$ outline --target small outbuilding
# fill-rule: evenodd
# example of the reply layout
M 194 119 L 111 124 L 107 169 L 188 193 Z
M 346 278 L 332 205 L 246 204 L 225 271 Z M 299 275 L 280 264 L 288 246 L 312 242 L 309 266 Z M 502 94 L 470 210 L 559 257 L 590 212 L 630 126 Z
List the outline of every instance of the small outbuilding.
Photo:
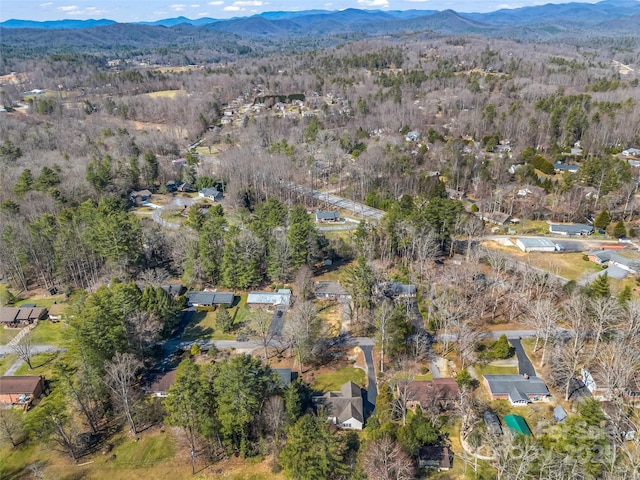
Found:
M 0 379 L 0 405 L 7 406 L 21 406 L 28 410 L 31 405 L 43 392 L 45 388 L 44 376 L 2 376 Z
M 562 406 L 558 405 L 558 406 L 554 408 L 553 413 L 554 418 L 556 422 L 561 423 L 565 421 L 567 417 L 567 413 Z
M 515 243 L 523 252 L 554 252 L 558 250 L 556 243 L 546 238 L 518 238 Z
M 522 416 L 513 414 L 505 415 L 504 418 L 505 423 L 512 433 L 516 435 L 529 436 L 533 435 L 525 420 Z

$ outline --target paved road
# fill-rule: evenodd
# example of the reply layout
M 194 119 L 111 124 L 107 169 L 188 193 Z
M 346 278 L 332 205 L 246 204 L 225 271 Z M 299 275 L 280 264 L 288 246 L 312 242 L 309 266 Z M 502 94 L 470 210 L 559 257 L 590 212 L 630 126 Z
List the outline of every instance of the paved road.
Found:
M 348 340 L 349 343 L 353 343 L 359 346 L 363 352 L 365 361 L 367 366 L 367 400 L 371 405 L 372 412 L 375 409 L 378 391 L 377 388 L 377 381 L 373 353 L 374 342 L 371 338 L 365 337 L 356 337 Z
M 32 350 L 33 354 L 44 353 L 48 353 L 56 351 L 66 351 L 66 349 L 61 349 L 55 345 L 51 345 L 39 344 L 32 346 Z M 15 351 L 11 347 L 3 344 L 0 348 L 0 355 L 15 354 Z
M 527 375 L 531 377 L 536 376 L 535 368 L 526 354 L 522 345 L 520 339 L 513 338 L 509 340 L 509 341 L 515 350 L 518 361 L 519 375 Z
M 273 315 L 271 322 L 269 326 L 269 333 L 270 337 L 281 337 L 282 335 L 286 312 L 287 310 L 286 306 L 281 305 L 276 307 L 276 310 Z
M 370 207 L 364 204 L 340 197 L 327 192 L 318 191 L 305 186 L 287 182 L 286 186 L 290 189 L 299 193 L 309 196 L 341 209 L 350 211 L 358 216 L 371 221 L 380 221 L 387 212 Z

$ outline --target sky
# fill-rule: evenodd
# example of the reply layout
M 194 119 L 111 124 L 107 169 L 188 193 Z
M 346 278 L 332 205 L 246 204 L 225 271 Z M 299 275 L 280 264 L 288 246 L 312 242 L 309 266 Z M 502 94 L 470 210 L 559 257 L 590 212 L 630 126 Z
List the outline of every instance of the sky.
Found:
M 154 21 L 162 19 L 183 16 L 192 19 L 207 17 L 219 19 L 249 16 L 267 11 L 290 11 L 315 9 L 336 10 L 351 8 L 389 10 L 437 10 L 452 9 L 459 12 L 482 12 L 548 3 L 566 3 L 573 0 L 510 0 L 514 3 L 505 3 L 505 0 L 484 0 L 480 1 L 464 0 L 207 0 L 170 0 L 0 0 L 0 21 L 11 19 L 33 20 L 37 21 L 71 19 L 85 20 L 106 18 L 120 22 Z M 576 0 L 582 1 L 594 3 L 594 0 Z

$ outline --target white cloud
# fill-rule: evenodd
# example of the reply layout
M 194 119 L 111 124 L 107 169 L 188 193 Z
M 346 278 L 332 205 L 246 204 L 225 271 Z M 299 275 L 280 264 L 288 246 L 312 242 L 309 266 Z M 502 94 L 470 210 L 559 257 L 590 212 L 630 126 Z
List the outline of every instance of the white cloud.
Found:
M 43 3 L 38 6 L 42 7 L 46 7 L 54 5 L 53 4 L 53 2 L 46 2 L 48 3 Z
M 65 12 L 71 12 L 79 10 L 79 7 L 74 5 L 70 6 L 64 6 L 58 7 L 58 10 Z
M 239 0 L 241 1 L 235 1 L 232 5 L 239 7 L 258 7 L 263 5 L 263 2 L 254 0 L 249 1 L 243 0 Z
M 219 6 L 224 4 L 224 1 L 216 0 L 217 1 L 212 1 L 208 2 L 208 5 L 215 6 Z
M 389 5 L 389 1 L 387 0 L 358 0 L 358 4 L 361 5 L 368 7 L 388 7 Z
M 184 11 L 186 7 L 186 5 L 184 4 L 173 4 L 168 7 L 177 12 Z
M 240 7 L 236 6 L 226 6 L 222 9 L 225 11 L 229 11 L 234 12 L 242 10 Z

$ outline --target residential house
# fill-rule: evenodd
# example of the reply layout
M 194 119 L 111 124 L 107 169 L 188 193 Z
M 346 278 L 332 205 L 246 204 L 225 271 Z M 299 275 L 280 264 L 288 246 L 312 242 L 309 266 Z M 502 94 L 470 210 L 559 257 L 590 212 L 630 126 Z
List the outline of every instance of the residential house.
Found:
M 550 234 L 570 236 L 584 236 L 589 235 L 594 232 L 593 226 L 585 224 L 578 223 L 558 224 L 549 223 Z
M 417 131 L 409 131 L 405 136 L 405 140 L 408 142 L 414 142 L 418 141 L 420 137 L 420 133 Z
M 291 384 L 291 382 L 297 378 L 297 374 L 289 368 L 274 368 L 273 371 L 277 374 L 279 381 L 281 387 L 286 388 Z
M 536 251 L 543 252 L 554 252 L 559 250 L 558 245 L 554 242 L 548 239 L 544 238 L 518 238 L 515 243 L 523 252 L 532 252 Z
M 364 423 L 364 418 L 363 389 L 351 381 L 342 385 L 339 392 L 327 392 L 322 395 L 313 398 L 314 405 L 318 408 L 325 408 L 328 415 L 328 420 L 333 424 L 343 429 L 362 430 Z
M 607 427 L 607 432 L 616 436 L 620 439 L 626 441 L 633 441 L 637 439 L 638 435 L 638 428 L 635 423 L 631 420 L 625 409 L 625 405 L 610 401 L 604 401 L 600 403 L 606 418 Z
M 27 410 L 37 398 L 38 399 L 45 389 L 44 376 L 2 376 L 0 379 L 0 405 L 7 406 L 19 405 Z
M 315 218 L 316 222 L 324 223 L 327 222 L 336 222 L 340 221 L 340 217 L 339 212 L 326 212 L 317 210 L 315 213 Z
M 204 188 L 198 192 L 200 198 L 207 198 L 215 201 L 219 201 L 221 200 L 223 196 L 222 192 L 219 191 L 215 188 Z
M 576 173 L 579 169 L 579 165 L 572 164 L 568 164 L 561 162 L 556 162 L 554 165 L 555 172 L 558 173 L 568 172 L 571 173 Z
M 132 191 L 129 197 L 131 201 L 137 205 L 140 205 L 147 201 L 151 198 L 152 194 L 152 192 L 147 189 L 143 190 L 137 191 Z
M 449 188 L 446 188 L 446 191 L 448 198 L 455 200 L 461 200 L 466 197 L 465 196 L 465 192 Z
M 280 306 L 278 305 L 291 306 L 292 294 L 290 289 L 280 289 L 276 292 L 249 292 L 247 299 L 247 305 L 265 305 Z
M 193 188 L 190 182 L 182 182 L 178 184 L 177 191 L 180 192 L 193 192 Z
M 500 399 L 507 399 L 514 406 L 525 406 L 531 402 L 545 401 L 551 395 L 545 383 L 538 377 L 526 375 L 513 374 L 509 375 L 483 375 L 483 383 L 493 400 Z
M 196 291 L 192 291 L 187 294 L 187 305 L 191 307 L 208 307 L 222 305 L 229 307 L 233 304 L 235 296 L 233 292 L 218 292 Z
M 554 408 L 553 413 L 554 418 L 556 422 L 561 423 L 565 421 L 567 417 L 567 413 L 562 406 L 558 405 L 558 406 Z
M 314 283 L 314 291 L 316 298 L 320 298 L 333 300 L 337 300 L 348 299 L 349 295 L 347 291 L 343 288 L 339 282 L 333 281 L 320 281 Z
M 485 221 L 497 225 L 501 226 L 505 226 L 509 224 L 511 220 L 511 216 L 505 213 L 499 212 L 494 212 L 490 213 L 483 214 L 481 218 Z
M 7 328 L 20 328 L 34 323 L 47 317 L 47 309 L 42 307 L 28 306 L 24 305 L 19 307 L 0 307 L 0 326 L 3 326 Z
M 168 391 L 175 382 L 176 369 L 172 369 L 165 372 L 150 372 L 142 381 L 142 390 L 153 397 L 164 398 L 168 396 Z
M 429 409 L 436 404 L 440 409 L 445 410 L 451 409 L 457 405 L 460 399 L 460 391 L 457 382 L 452 378 L 435 378 L 430 381 L 412 381 L 407 386 L 407 407 L 413 410 L 419 406 L 423 410 Z
M 584 385 L 594 398 L 601 401 L 607 401 L 617 397 L 622 396 L 633 401 L 637 396 L 636 388 L 623 387 L 618 384 L 615 376 L 608 374 L 595 364 L 591 367 L 583 366 L 580 372 L 582 377 L 582 381 Z
M 173 297 L 178 297 L 186 292 L 186 287 L 180 284 L 164 284 L 160 286 L 166 293 Z
M 173 160 L 172 163 L 173 168 L 180 170 L 180 169 L 184 168 L 187 164 L 187 160 L 183 158 L 178 158 L 180 159 Z
M 486 427 L 487 432 L 491 434 L 498 435 L 502 435 L 503 432 L 501 423 L 499 417 L 494 413 L 488 410 L 483 413 L 483 420 Z
M 452 468 L 453 452 L 451 452 L 447 446 L 425 446 L 420 448 L 418 454 L 418 464 L 419 468 L 428 468 L 435 469 L 438 471 L 446 471 Z
M 55 303 L 48 310 L 48 319 L 54 322 L 58 322 L 63 319 L 68 305 L 66 304 L 61 304 Z
M 546 190 L 540 187 L 530 185 L 526 185 L 515 189 L 516 195 L 520 197 L 526 197 L 528 196 L 540 198 L 546 196 L 547 194 Z
M 615 251 L 609 250 L 600 250 L 587 254 L 590 260 L 598 264 L 607 266 L 607 272 L 612 278 L 624 279 L 629 274 L 635 275 L 640 272 L 640 260 L 628 258 Z
M 524 418 L 518 415 L 511 414 L 509 415 L 505 415 L 504 418 L 505 423 L 509 429 L 514 435 L 531 436 L 532 433 L 526 422 Z
M 417 290 L 415 285 L 411 284 L 404 284 L 401 282 L 383 282 L 374 286 L 373 291 L 374 295 L 383 296 L 389 298 L 415 298 Z
M 622 156 L 628 157 L 630 156 L 637 157 L 635 156 L 640 156 L 640 149 L 634 148 L 630 148 L 623 151 L 622 152 Z

